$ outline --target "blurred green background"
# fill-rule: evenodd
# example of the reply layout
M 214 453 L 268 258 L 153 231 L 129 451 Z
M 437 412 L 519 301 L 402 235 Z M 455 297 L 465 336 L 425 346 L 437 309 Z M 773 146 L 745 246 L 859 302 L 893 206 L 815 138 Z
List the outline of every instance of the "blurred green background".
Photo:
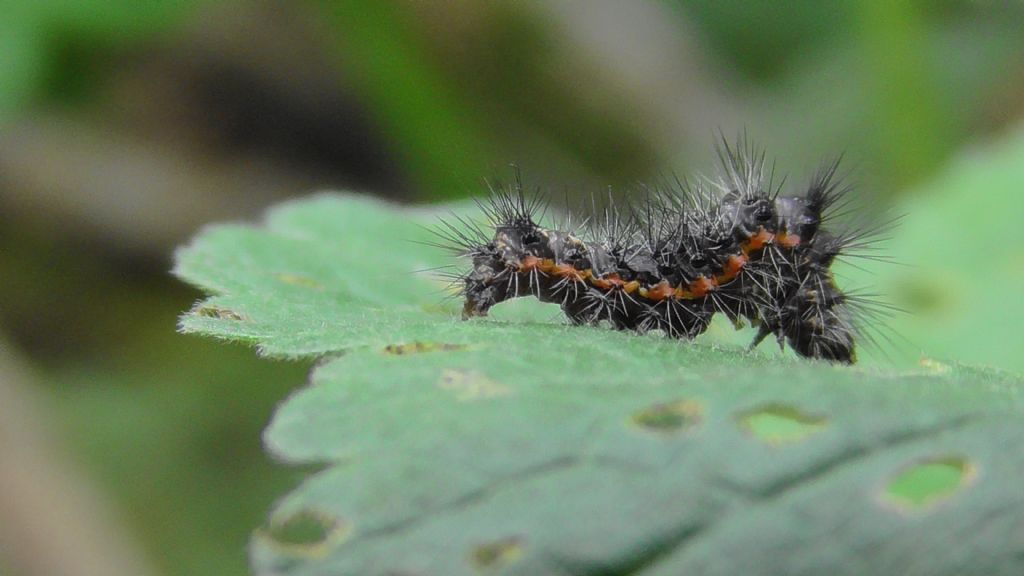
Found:
M 668 171 L 711 171 L 714 135 L 745 130 L 799 183 L 825 157 L 844 152 L 864 198 L 908 214 L 887 248 L 905 267 L 876 268 L 875 263 L 843 271 L 863 286 L 878 287 L 911 314 L 891 319 L 902 356 L 964 361 L 1022 371 L 1024 260 L 1011 242 L 1024 206 L 1024 5 L 1011 1 L 794 0 L 790 2 L 719 0 L 551 2 L 0 0 L 0 337 L 8 362 L 23 366 L 24 393 L 34 395 L 42 426 L 56 437 L 56 453 L 90 481 L 158 574 L 246 575 L 245 542 L 272 502 L 301 476 L 264 458 L 258 438 L 275 404 L 304 379 L 309 365 L 259 362 L 251 351 L 175 334 L 176 316 L 200 296 L 168 276 L 172 251 L 207 221 L 255 218 L 271 202 L 321 189 L 353 189 L 405 201 L 436 201 L 474 194 L 482 177 L 507 175 L 509 162 L 519 163 L 531 181 L 572 194 L 656 178 Z M 45 573 L 10 551 L 0 546 L 0 573 L 28 576 Z

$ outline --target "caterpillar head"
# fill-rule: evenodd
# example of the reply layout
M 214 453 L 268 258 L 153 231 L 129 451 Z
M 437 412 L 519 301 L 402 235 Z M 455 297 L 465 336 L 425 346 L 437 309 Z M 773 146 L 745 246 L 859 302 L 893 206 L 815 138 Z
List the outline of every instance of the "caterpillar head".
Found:
M 821 223 L 821 214 L 802 197 L 779 197 L 775 203 L 778 214 L 778 228 L 789 235 L 798 236 L 802 241 L 807 242 L 816 234 Z

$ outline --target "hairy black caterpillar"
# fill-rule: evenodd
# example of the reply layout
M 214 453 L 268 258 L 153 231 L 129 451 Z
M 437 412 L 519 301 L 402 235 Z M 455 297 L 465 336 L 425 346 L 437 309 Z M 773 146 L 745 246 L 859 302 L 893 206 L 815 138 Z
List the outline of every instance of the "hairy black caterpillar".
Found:
M 581 231 L 565 225 L 559 229 L 539 225 L 547 205 L 541 194 L 527 199 L 518 171 L 512 186 L 493 188 L 488 201 L 478 202 L 493 228 L 492 234 L 468 222 L 443 222 L 439 232 L 447 247 L 472 261 L 472 269 L 452 276 L 464 298 L 463 317 L 485 316 L 494 304 L 530 294 L 545 302 L 558 303 L 571 322 L 578 324 L 610 323 L 614 328 L 641 331 L 660 330 L 673 337 L 691 339 L 705 331 L 714 313 L 724 313 L 738 328 L 746 322 L 759 328 L 751 348 L 770 335 L 802 356 L 853 364 L 857 339 L 864 334 L 863 320 L 887 307 L 868 296 L 845 293 L 836 285 L 831 269 L 834 259 L 868 250 L 887 225 L 848 228 L 835 234 L 824 227 L 848 205 L 849 188 L 837 177 L 838 161 L 827 164 L 811 180 L 802 196 L 783 196 L 766 169 L 765 155 L 742 140 L 733 146 L 724 140 L 718 147 L 722 173 L 716 179 L 692 185 L 679 182 L 646 190 L 644 204 L 622 211 L 611 205 L 592 217 Z

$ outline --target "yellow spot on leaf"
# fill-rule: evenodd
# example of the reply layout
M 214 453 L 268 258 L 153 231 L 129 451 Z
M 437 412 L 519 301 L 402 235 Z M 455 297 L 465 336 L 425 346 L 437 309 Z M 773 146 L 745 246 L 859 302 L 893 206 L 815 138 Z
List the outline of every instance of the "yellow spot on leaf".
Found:
M 323 284 L 316 280 L 303 276 L 285 273 L 279 273 L 274 276 L 282 282 L 292 285 L 307 288 L 318 290 L 322 290 L 324 288 Z
M 311 509 L 304 509 L 285 515 L 274 515 L 266 527 L 256 529 L 256 535 L 280 553 L 302 558 L 322 558 L 335 548 L 349 539 L 352 533 L 352 526 L 329 514 Z
M 225 308 L 214 305 L 202 305 L 193 310 L 193 314 L 203 317 L 235 321 L 244 321 L 247 319 L 244 314 Z
M 514 536 L 474 546 L 470 553 L 470 560 L 477 569 L 489 570 L 504 567 L 521 558 L 524 548 L 524 544 L 521 538 Z
M 402 355 L 439 351 L 453 351 L 466 349 L 465 345 L 443 343 L 421 342 L 417 342 L 419 341 L 406 344 L 395 344 L 387 345 L 384 350 L 387 354 Z
M 638 411 L 631 416 L 631 422 L 642 428 L 658 432 L 674 432 L 696 426 L 702 418 L 703 408 L 701 404 L 694 400 L 678 400 L 676 401 L 656 404 Z
M 458 401 L 462 402 L 492 399 L 511 395 L 511 390 L 495 381 L 488 378 L 480 372 L 446 369 L 442 374 L 438 386 L 442 390 L 452 393 Z

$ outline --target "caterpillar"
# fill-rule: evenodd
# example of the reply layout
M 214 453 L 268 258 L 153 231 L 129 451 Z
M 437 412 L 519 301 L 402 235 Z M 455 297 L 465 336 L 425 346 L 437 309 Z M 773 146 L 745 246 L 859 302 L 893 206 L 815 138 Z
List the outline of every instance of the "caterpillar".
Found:
M 892 221 L 873 226 L 848 226 L 836 233 L 825 228 L 850 206 L 849 188 L 838 175 L 839 159 L 826 164 L 812 177 L 801 195 L 783 196 L 763 153 L 743 139 L 732 145 L 723 138 L 716 147 L 721 167 L 717 178 L 644 187 L 644 201 L 621 211 L 612 201 L 580 226 L 541 226 L 549 203 L 542 193 L 527 196 L 519 171 L 509 186 L 490 186 L 489 199 L 477 202 L 489 223 L 489 232 L 462 217 L 456 222 L 443 220 L 435 232 L 445 240 L 442 245 L 472 262 L 470 269 L 451 274 L 463 303 L 463 319 L 486 315 L 494 305 L 516 297 L 533 296 L 544 302 L 557 303 L 571 323 L 579 325 L 609 324 L 616 329 L 643 332 L 659 330 L 673 338 L 692 339 L 705 332 L 714 314 L 723 313 L 738 329 L 748 324 L 757 328 L 751 349 L 771 335 L 801 356 L 849 364 L 856 362 L 856 340 L 866 334 L 865 323 L 888 308 L 871 295 L 845 292 L 837 286 L 831 268 L 838 256 L 871 256 L 871 249 Z

